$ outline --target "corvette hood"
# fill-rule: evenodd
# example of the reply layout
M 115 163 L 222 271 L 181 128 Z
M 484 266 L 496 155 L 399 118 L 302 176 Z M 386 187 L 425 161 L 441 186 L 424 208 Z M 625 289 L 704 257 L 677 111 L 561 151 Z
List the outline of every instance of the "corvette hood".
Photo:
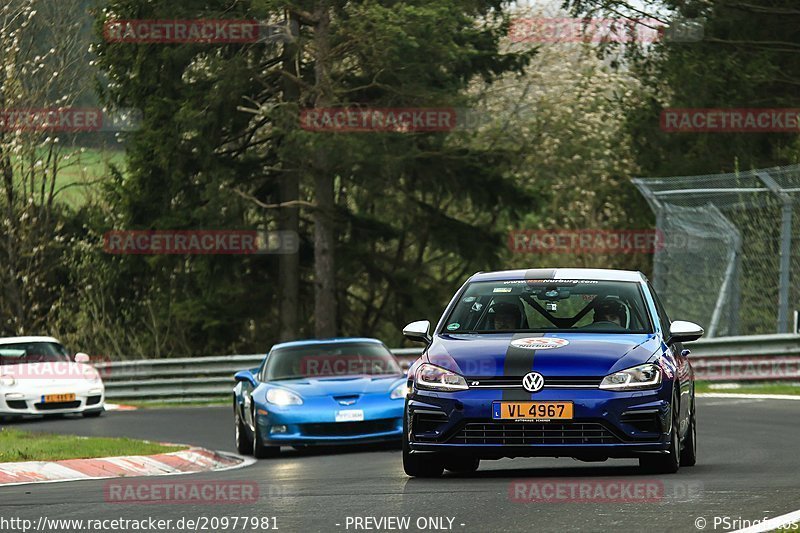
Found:
M 546 334 L 528 333 L 518 334 L 482 334 L 436 335 L 426 357 L 429 362 L 470 377 L 521 376 L 534 369 L 546 376 L 581 377 L 601 377 L 619 370 L 647 362 L 659 348 L 659 339 L 653 334 L 550 333 Z
M 356 375 L 358 376 L 347 376 L 308 378 L 289 380 L 281 380 L 270 382 L 269 385 L 286 388 L 296 392 L 304 397 L 355 395 L 389 392 L 400 383 L 406 379 L 401 375 L 384 376 Z

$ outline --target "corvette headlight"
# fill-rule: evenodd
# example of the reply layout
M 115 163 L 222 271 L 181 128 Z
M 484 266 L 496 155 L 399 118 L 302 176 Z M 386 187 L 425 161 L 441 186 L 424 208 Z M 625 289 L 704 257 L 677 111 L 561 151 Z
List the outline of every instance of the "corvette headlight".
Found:
M 425 363 L 418 368 L 415 375 L 415 383 L 418 389 L 444 391 L 455 391 L 469 389 L 464 377 L 456 373 L 429 363 Z
M 284 389 L 272 388 L 268 390 L 266 397 L 268 402 L 279 406 L 296 405 L 301 405 L 303 402 L 299 395 Z
M 406 397 L 408 392 L 408 387 L 406 382 L 404 382 L 399 385 L 395 387 L 392 391 L 390 395 L 390 399 L 402 399 Z
M 1 377 L 0 375 L 0 385 L 5 386 L 13 386 L 17 383 L 14 377 L 6 375 L 2 375 Z
M 615 390 L 636 390 L 656 387 L 661 384 L 662 376 L 661 370 L 658 365 L 652 364 L 645 364 L 626 369 L 606 376 L 602 381 L 599 387 L 600 389 Z

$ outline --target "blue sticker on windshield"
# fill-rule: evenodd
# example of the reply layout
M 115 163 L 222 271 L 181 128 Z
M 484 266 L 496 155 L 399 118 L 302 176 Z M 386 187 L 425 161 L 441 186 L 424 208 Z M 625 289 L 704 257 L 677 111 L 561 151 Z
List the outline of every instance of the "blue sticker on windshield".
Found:
M 449 330 L 451 331 L 459 329 L 460 325 L 459 323 L 452 323 L 447 326 L 447 330 Z

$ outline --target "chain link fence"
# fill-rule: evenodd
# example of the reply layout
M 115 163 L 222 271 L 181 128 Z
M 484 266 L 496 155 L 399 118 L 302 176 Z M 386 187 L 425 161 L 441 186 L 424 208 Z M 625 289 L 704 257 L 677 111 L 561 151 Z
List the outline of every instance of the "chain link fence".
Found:
M 679 318 L 694 321 L 706 327 L 708 337 L 793 332 L 797 328 L 794 310 L 800 308 L 800 287 L 792 283 L 792 275 L 800 266 L 800 165 L 725 174 L 632 179 L 657 216 L 658 244 L 654 257 L 654 284 L 670 313 Z

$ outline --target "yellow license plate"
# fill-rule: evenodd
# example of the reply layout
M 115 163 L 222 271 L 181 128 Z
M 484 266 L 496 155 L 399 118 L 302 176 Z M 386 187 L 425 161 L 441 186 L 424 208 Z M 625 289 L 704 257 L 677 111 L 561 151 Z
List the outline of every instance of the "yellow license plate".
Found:
M 573 418 L 573 406 L 572 402 L 493 402 L 493 419 L 498 419 L 525 420 L 529 419 L 540 420 L 569 420 Z
M 77 395 L 73 393 L 68 394 L 56 394 L 46 395 L 42 398 L 44 403 L 55 403 L 68 402 L 75 401 Z

